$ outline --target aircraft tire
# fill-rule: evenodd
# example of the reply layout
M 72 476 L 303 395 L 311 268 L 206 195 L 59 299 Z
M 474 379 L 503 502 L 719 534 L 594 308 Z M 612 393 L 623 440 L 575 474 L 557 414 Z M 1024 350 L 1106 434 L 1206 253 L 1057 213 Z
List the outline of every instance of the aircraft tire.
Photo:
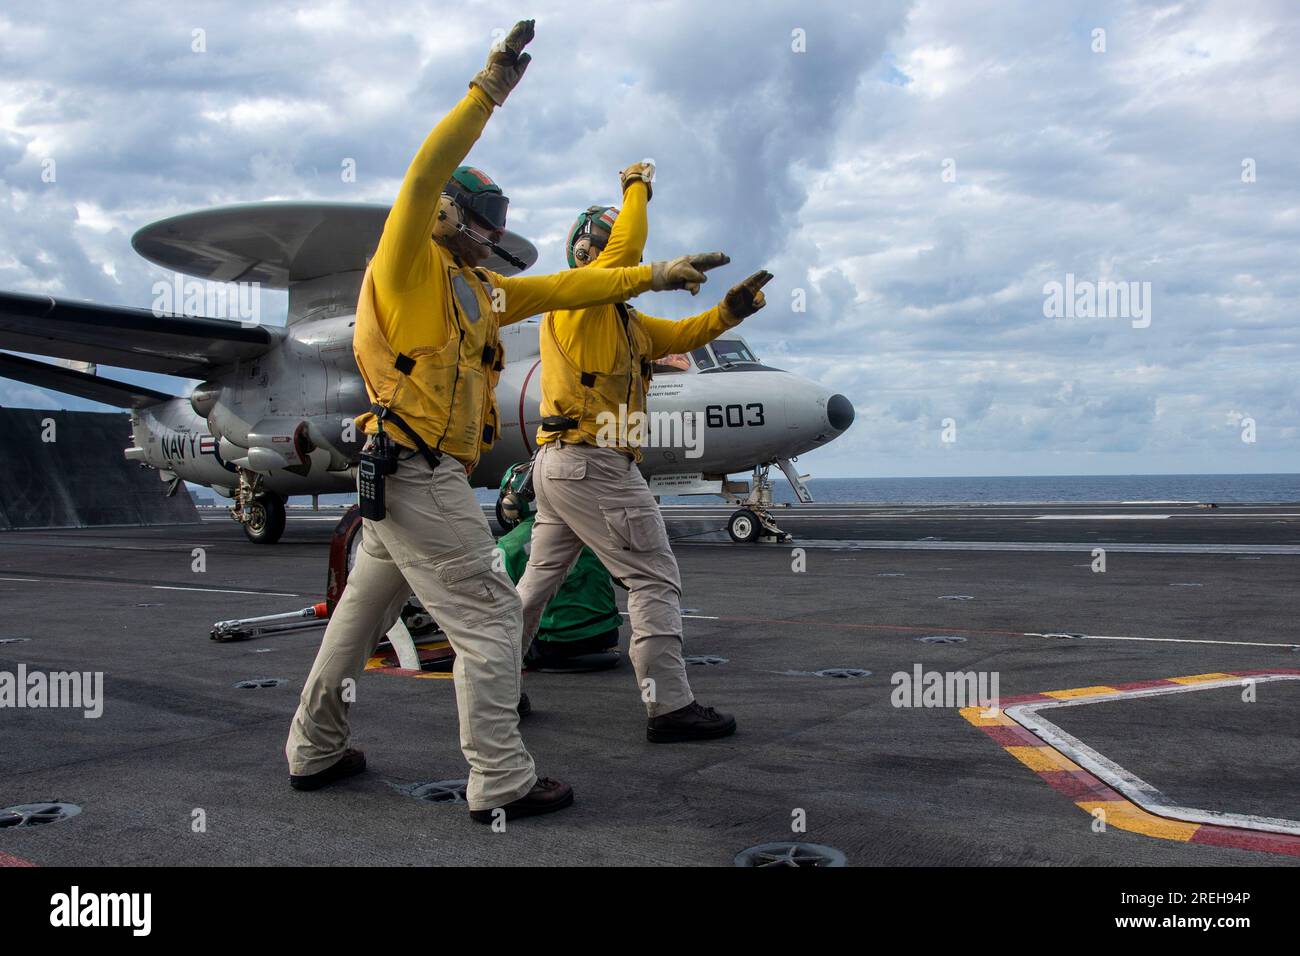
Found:
M 243 524 L 244 532 L 251 542 L 261 544 L 275 544 L 281 537 L 286 527 L 286 514 L 284 500 L 274 493 L 265 493 L 255 498 L 253 506 L 255 513 L 251 520 Z
M 762 527 L 758 517 L 754 512 L 748 509 L 740 509 L 732 514 L 728 522 L 727 529 L 730 536 L 735 543 L 751 543 L 757 541 L 762 531 Z

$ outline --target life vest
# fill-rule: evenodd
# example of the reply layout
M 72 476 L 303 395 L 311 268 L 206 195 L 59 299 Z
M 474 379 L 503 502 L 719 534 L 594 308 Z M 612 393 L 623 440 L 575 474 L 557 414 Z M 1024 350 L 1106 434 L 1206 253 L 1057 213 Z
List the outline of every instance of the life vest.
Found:
M 499 420 L 495 390 L 505 363 L 497 313 L 492 310 L 491 277 L 485 270 L 460 267 L 447 254 L 440 257 L 446 280 L 441 289 L 441 317 L 447 329 L 445 345 L 411 349 L 409 354 L 395 353 L 379 324 L 371 272 L 367 267 L 359 299 L 353 341 L 354 356 L 372 402 L 393 410 L 416 431 L 430 448 L 459 460 L 470 470 L 498 438 Z M 378 430 L 375 416 L 368 411 L 357 417 L 356 425 L 370 435 Z M 398 429 L 386 429 L 391 438 L 411 448 L 415 444 Z
M 647 391 L 651 380 L 653 344 L 636 311 L 625 303 L 612 306 L 619 324 L 616 356 L 610 369 L 583 369 L 578 367 L 559 345 L 555 334 L 553 313 L 548 313 L 543 320 L 540 341 L 542 389 L 541 417 L 561 416 L 578 420 L 578 427 L 564 431 L 538 431 L 537 441 L 540 445 L 553 440 L 623 448 L 641 459 L 635 418 L 644 418 Z M 601 427 L 612 421 L 619 429 L 618 440 L 612 444 L 607 440 L 612 431 Z M 631 433 L 624 436 L 624 427 Z

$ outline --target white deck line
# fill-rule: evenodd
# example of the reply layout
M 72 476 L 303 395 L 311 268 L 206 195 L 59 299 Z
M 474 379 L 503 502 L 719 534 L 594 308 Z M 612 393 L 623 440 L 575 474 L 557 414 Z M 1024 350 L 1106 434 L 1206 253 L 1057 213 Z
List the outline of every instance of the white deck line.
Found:
M 1300 675 L 1272 674 L 1174 686 L 1147 688 L 1075 698 L 1017 704 L 1003 711 L 1007 716 L 1082 767 L 1090 771 L 1143 809 L 1155 815 L 1191 823 L 1217 825 L 1300 836 L 1300 821 L 1183 807 L 1176 804 L 1153 786 L 1086 745 L 1045 718 L 1038 715 L 1038 711 L 1059 707 L 1079 706 L 1099 702 L 1241 686 L 1243 681 L 1269 682 L 1283 680 L 1300 680 Z

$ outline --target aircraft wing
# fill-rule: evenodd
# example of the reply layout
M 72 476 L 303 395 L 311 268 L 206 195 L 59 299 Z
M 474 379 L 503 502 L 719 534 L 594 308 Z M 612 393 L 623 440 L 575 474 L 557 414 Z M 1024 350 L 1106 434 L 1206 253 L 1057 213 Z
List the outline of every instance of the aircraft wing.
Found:
M 175 396 L 144 387 L 130 384 L 72 369 L 0 352 L 0 377 L 16 380 L 39 387 L 122 408 L 139 408 L 169 400 Z
M 0 292 L 0 348 L 9 350 L 191 378 L 207 378 L 211 369 L 264 354 L 280 336 L 276 329 L 261 326 L 245 327 L 233 321 L 170 315 L 158 316 L 149 310 L 56 299 L 48 296 Z

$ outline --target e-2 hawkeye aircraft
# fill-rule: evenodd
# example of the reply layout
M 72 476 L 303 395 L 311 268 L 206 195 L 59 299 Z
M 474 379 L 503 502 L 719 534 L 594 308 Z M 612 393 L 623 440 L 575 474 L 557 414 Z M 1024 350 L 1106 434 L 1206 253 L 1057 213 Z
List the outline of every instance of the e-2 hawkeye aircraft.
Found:
M 171 495 L 182 480 L 203 485 L 234 501 L 230 511 L 252 542 L 273 543 L 284 532 L 286 497 L 352 491 L 361 441 L 351 423 L 369 404 L 351 349 L 355 307 L 366 263 L 377 244 L 390 207 L 379 204 L 265 202 L 212 208 L 160 220 L 137 231 L 131 245 L 146 260 L 174 271 L 174 285 L 156 284 L 154 309 L 125 308 L 14 293 L 0 293 L 0 348 L 64 360 L 55 364 L 0 352 L 0 376 L 131 410 L 132 440 L 125 457 L 158 470 Z M 716 494 L 738 506 L 727 527 L 737 542 L 781 534 L 770 514 L 770 465 L 785 473 L 801 502 L 812 498 L 792 463 L 797 456 L 831 441 L 851 425 L 855 412 L 849 400 L 799 376 L 761 364 L 739 335 L 727 335 L 708 346 L 657 362 L 648 402 L 648 434 L 658 439 L 640 465 L 657 494 Z M 497 487 L 510 465 L 530 458 L 540 417 L 539 328 L 534 320 L 501 329 L 508 363 L 497 389 L 501 437 L 471 475 L 474 486 Z M 99 364 L 202 380 L 186 397 L 107 379 L 94 371 Z M 283 327 L 252 321 L 231 303 L 251 304 L 261 288 L 288 290 L 288 315 Z M 485 266 L 508 276 L 535 263 L 538 250 L 527 240 L 509 231 L 500 244 L 509 259 L 494 255 Z M 753 483 L 727 481 L 727 475 L 753 470 Z

